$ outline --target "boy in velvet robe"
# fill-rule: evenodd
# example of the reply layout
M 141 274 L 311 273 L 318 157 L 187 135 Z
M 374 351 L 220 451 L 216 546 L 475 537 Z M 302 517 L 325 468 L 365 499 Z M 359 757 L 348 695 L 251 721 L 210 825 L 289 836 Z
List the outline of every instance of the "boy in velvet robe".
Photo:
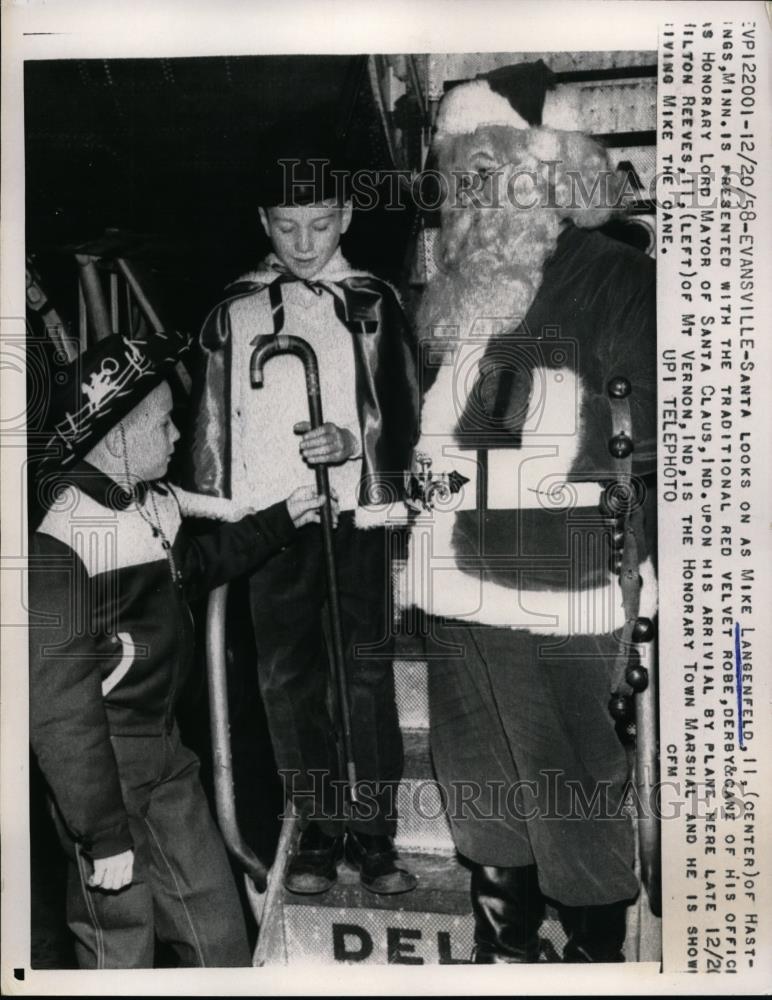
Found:
M 399 498 L 403 472 L 409 465 L 417 428 L 417 386 L 413 345 L 398 299 L 388 284 L 349 265 L 338 246 L 352 219 L 352 205 L 339 198 L 329 173 L 316 162 L 299 162 L 287 191 L 280 168 L 261 193 L 260 221 L 270 239 L 273 251 L 253 270 L 227 289 L 227 297 L 206 320 L 200 338 L 206 368 L 196 418 L 194 454 L 196 488 L 239 500 L 252 495 L 259 504 L 281 494 L 287 481 L 313 482 L 318 464 L 328 464 L 331 485 L 338 495 L 341 513 L 335 543 L 355 756 L 362 806 L 350 809 L 343 800 L 344 779 L 328 702 L 329 673 L 323 623 L 326 592 L 321 531 L 304 529 L 294 551 L 278 554 L 250 582 L 250 599 L 257 649 L 257 669 L 278 766 L 289 798 L 304 816 L 304 829 L 285 881 L 291 891 L 314 894 L 330 888 L 343 852 L 360 869 L 363 885 L 378 894 L 412 890 L 416 879 L 394 863 L 395 793 L 402 770 L 402 746 L 394 697 L 390 633 L 391 579 L 386 521 L 391 503 Z M 263 387 L 252 389 L 248 364 L 258 336 L 296 335 L 310 343 L 318 358 L 325 424 L 310 431 L 304 375 L 299 358 L 285 354 L 267 362 Z

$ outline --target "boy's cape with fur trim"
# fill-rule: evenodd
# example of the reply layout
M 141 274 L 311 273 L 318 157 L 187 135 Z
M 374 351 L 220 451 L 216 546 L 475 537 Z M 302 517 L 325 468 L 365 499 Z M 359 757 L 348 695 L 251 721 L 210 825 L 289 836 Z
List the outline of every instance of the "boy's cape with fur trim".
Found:
M 387 521 L 389 507 L 401 498 L 403 471 L 409 467 L 418 429 L 418 388 L 415 343 L 395 291 L 387 283 L 366 272 L 351 269 L 340 255 L 308 284 L 320 293 L 333 295 L 337 317 L 350 329 L 354 345 L 357 401 L 362 437 L 362 476 L 356 522 L 360 528 Z M 231 494 L 231 342 L 230 305 L 238 299 L 273 292 L 280 305 L 274 312 L 274 336 L 282 329 L 280 284 L 295 279 L 284 270 L 275 255 L 271 255 L 256 269 L 228 287 L 227 297 L 212 310 L 203 325 L 199 341 L 203 357 L 203 370 L 194 395 L 194 434 L 192 446 L 192 478 L 196 491 L 225 498 Z

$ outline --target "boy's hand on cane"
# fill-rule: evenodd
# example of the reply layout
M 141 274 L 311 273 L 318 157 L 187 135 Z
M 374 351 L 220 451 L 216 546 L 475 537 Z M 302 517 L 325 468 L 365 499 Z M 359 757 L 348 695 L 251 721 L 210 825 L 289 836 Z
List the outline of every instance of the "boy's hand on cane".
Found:
M 305 462 L 310 465 L 323 464 L 339 464 L 351 458 L 358 451 L 358 443 L 353 433 L 346 428 L 342 428 L 331 422 L 327 422 L 312 430 L 308 421 L 303 421 L 294 425 L 293 429 L 296 434 L 302 435 L 300 446 L 300 453 Z
M 93 873 L 88 880 L 89 887 L 110 891 L 117 891 L 131 884 L 133 875 L 134 852 L 130 849 L 119 854 L 99 859 L 93 860 Z
M 309 485 L 297 488 L 289 496 L 286 501 L 287 510 L 296 527 L 300 527 L 306 524 L 320 521 L 320 509 L 326 501 L 325 497 L 318 494 L 315 486 Z M 331 490 L 333 526 L 337 526 L 339 505 L 337 494 Z

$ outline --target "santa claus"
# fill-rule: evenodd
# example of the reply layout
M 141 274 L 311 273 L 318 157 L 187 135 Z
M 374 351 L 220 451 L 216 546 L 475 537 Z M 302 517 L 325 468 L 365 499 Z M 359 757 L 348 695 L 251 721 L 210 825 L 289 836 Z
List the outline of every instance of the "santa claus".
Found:
M 425 509 L 413 524 L 401 598 L 430 615 L 432 640 L 429 675 L 433 755 L 439 781 L 445 789 L 455 845 L 471 866 L 476 962 L 537 961 L 540 953 L 539 930 L 548 901 L 560 908 L 568 936 L 564 956 L 567 961 L 622 961 L 626 909 L 638 893 L 632 821 L 622 808 L 629 763 L 618 733 L 627 698 L 645 683 L 645 671 L 631 662 L 636 642 L 650 639 L 657 598 L 654 567 L 655 367 L 656 314 L 654 261 L 598 231 L 623 206 L 622 187 L 601 146 L 583 134 L 542 124 L 545 101 L 558 114 L 546 66 L 540 63 L 504 69 L 450 89 L 439 107 L 434 151 L 447 191 L 436 248 L 436 272 L 427 285 L 417 316 L 425 373 L 419 458 L 424 469 L 413 492 Z

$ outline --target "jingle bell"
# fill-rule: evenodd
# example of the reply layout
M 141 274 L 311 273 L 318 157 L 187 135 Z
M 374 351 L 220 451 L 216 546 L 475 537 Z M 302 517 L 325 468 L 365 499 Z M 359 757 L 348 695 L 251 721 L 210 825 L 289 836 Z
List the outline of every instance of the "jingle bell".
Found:
M 629 697 L 617 693 L 613 694 L 608 704 L 608 709 L 612 717 L 617 721 L 624 721 L 630 716 L 631 701 Z
M 632 438 L 623 433 L 621 433 L 611 438 L 609 445 L 609 451 L 614 458 L 621 460 L 626 458 L 633 452 L 634 448 Z
M 629 666 L 624 677 L 635 693 L 643 692 L 648 686 L 648 669 L 639 664 Z
M 634 624 L 632 634 L 632 640 L 637 643 L 646 642 L 651 641 L 654 635 L 654 626 L 652 620 L 646 617 L 639 617 Z
M 628 379 L 621 376 L 614 376 L 607 384 L 607 390 L 610 396 L 617 399 L 625 398 L 631 393 L 631 385 Z

